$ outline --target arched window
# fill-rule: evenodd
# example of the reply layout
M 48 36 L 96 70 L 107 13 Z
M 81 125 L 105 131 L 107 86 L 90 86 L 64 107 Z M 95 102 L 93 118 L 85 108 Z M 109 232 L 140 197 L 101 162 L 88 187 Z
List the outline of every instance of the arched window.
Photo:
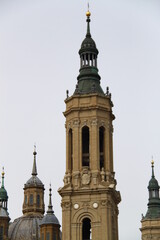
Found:
M 48 231 L 46 234 L 46 240 L 50 240 L 50 233 Z
M 29 198 L 29 205 L 32 206 L 33 204 L 33 194 L 31 194 Z
M 53 232 L 53 240 L 57 240 L 57 237 L 56 232 Z
M 91 231 L 91 222 L 89 218 L 85 218 L 84 220 L 83 218 L 82 227 L 82 240 L 92 240 Z
M 89 166 L 89 128 L 85 126 L 85 127 L 82 128 L 82 166 Z
M 69 159 L 69 163 L 68 166 L 70 170 L 71 171 L 72 171 L 73 165 L 73 138 L 72 129 L 70 129 L 69 132 L 69 139 L 68 143 L 69 149 L 68 148 L 69 153 L 68 151 L 69 157 L 68 155 Z
M 159 191 L 155 190 L 151 190 L 149 194 L 149 197 L 152 198 L 159 198 Z
M 40 195 L 38 193 L 37 198 L 37 206 L 40 207 Z
M 104 168 L 104 134 L 105 130 L 104 127 L 100 127 L 99 130 L 99 151 L 100 165 L 100 169 Z
M 0 226 L 0 240 L 3 240 L 3 226 Z
M 27 195 L 25 195 L 25 204 L 27 204 Z

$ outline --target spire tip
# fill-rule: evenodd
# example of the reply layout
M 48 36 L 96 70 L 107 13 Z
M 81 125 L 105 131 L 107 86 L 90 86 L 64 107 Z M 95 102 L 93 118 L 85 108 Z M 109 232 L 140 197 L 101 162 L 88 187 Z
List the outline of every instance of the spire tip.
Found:
M 91 12 L 89 10 L 89 2 L 88 5 L 88 11 L 86 12 L 86 16 L 89 18 L 91 16 Z

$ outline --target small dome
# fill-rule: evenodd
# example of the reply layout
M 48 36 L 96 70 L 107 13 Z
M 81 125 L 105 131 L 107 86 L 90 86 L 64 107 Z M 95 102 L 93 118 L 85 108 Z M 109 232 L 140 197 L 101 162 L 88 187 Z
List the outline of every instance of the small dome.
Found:
M 97 54 L 98 54 L 98 50 L 97 50 L 95 42 L 91 37 L 86 37 L 83 41 L 81 45 L 81 49 L 79 51 L 80 55 L 82 52 L 90 51 L 88 52 L 93 52 Z
M 6 189 L 3 187 L 1 187 L 0 190 L 0 200 L 2 200 L 7 201 L 8 197 L 8 195 Z
M 148 189 L 159 189 L 159 185 L 157 180 L 156 180 L 153 176 L 149 182 Z
M 53 224 L 61 226 L 60 225 L 60 224 L 57 218 L 54 214 L 46 214 L 43 218 L 40 224 L 40 225 L 47 224 Z
M 23 216 L 19 218 L 14 220 L 14 222 L 10 224 L 9 229 L 9 239 L 12 240 L 27 240 L 40 239 L 40 229 L 39 225 L 41 220 L 43 216 L 41 215 L 37 216 L 31 215 L 26 215 L 28 216 Z
M 33 175 L 30 179 L 26 182 L 25 187 L 35 186 L 39 186 L 43 187 L 44 186 L 40 179 L 38 177 Z

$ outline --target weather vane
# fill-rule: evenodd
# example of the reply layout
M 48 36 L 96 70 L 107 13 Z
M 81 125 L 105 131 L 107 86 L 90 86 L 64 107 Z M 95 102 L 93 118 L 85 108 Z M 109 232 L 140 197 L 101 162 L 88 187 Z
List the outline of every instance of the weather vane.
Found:
M 89 11 L 89 7 L 90 9 L 89 3 L 88 1 L 88 13 Z

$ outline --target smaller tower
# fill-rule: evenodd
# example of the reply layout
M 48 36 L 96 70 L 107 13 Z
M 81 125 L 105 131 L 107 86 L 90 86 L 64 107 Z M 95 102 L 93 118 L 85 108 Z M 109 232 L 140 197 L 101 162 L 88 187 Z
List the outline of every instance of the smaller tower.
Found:
M 5 172 L 4 174 L 4 169 L 3 167 L 2 176 L 2 185 L 0 189 L 0 240 L 3 239 L 3 240 L 7 240 L 8 238 L 8 234 L 9 222 L 10 220 L 9 215 L 7 211 L 7 207 L 8 197 L 6 189 L 5 191 L 4 182 L 4 178 Z
M 143 216 L 141 221 L 142 225 L 141 229 L 140 229 L 142 233 L 142 240 L 149 240 L 153 239 L 158 240 L 160 239 L 160 203 L 159 190 L 159 186 L 158 182 L 155 177 L 154 172 L 154 162 L 153 159 L 151 163 L 152 171 L 152 176 L 148 186 L 149 196 L 148 208 L 147 212 L 145 216 Z
M 9 240 L 40 240 L 40 229 L 39 225 L 44 215 L 44 185 L 41 180 L 37 177 L 37 172 L 36 157 L 37 153 L 36 151 L 36 147 L 34 147 L 34 153 L 33 151 L 34 158 L 33 162 L 32 175 L 30 179 L 28 180 L 24 186 L 24 193 L 23 212 L 23 216 L 20 217 L 14 220 L 9 226 Z
M 24 186 L 24 197 L 23 210 L 23 214 L 34 214 L 36 213 L 42 215 L 44 214 L 44 185 L 41 181 L 37 176 L 37 170 L 36 159 L 37 151 L 36 153 L 36 148 L 34 145 L 34 153 L 33 151 L 34 158 L 32 172 L 32 177 L 28 180 Z
M 4 178 L 5 172 L 4 174 L 4 169 L 3 167 L 2 174 L 2 184 L 0 190 L 0 203 L 2 207 L 6 210 L 7 210 L 8 197 L 7 192 L 4 186 Z
M 50 184 L 49 195 L 49 202 L 47 214 L 44 216 L 40 224 L 40 228 L 41 238 L 43 240 L 52 240 L 50 239 L 56 240 L 60 240 L 60 224 L 54 213 L 52 203 L 52 198 L 51 200 L 52 192 L 51 194 L 52 189 Z

